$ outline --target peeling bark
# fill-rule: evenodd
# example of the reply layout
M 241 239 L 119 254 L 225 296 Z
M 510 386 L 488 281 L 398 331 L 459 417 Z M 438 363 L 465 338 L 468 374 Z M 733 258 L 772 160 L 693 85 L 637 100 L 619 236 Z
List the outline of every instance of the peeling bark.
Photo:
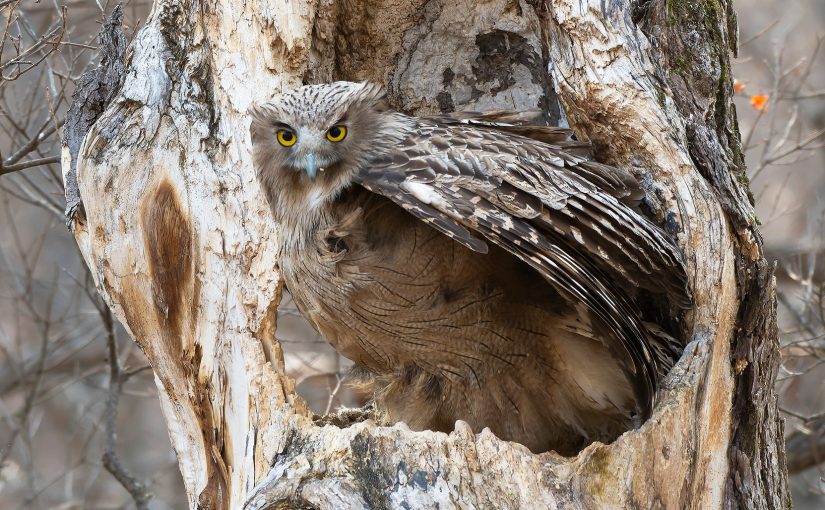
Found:
M 748 193 L 731 93 L 729 51 L 735 48 L 735 22 L 728 0 L 489 1 L 465 3 L 443 0 L 401 2 L 321 0 L 294 2 L 157 0 L 148 21 L 124 53 L 115 18 L 104 26 L 102 67 L 80 85 L 66 130 L 63 162 L 69 202 L 81 198 L 86 212 L 70 225 L 102 295 L 151 362 L 191 508 L 781 508 L 790 507 L 774 385 L 778 356 L 772 269 L 766 262 Z M 394 107 L 415 114 L 464 109 L 541 107 L 550 123 L 567 121 L 581 138 L 593 141 L 602 160 L 631 168 L 644 182 L 650 214 L 677 237 L 687 257 L 697 307 L 682 322 L 691 344 L 669 377 L 651 420 L 608 445 L 595 443 L 573 458 L 531 453 L 523 446 L 501 441 L 488 431 L 476 435 L 460 421 L 453 433 L 411 432 L 404 424 L 383 428 L 368 420 L 343 427 L 317 424 L 287 376 L 274 331 L 280 285 L 275 256 L 278 233 L 253 173 L 247 109 L 289 86 L 339 79 L 384 82 Z
M 120 27 L 123 18 L 122 7 L 118 5 L 106 20 L 97 38 L 100 63 L 98 67 L 84 73 L 79 80 L 70 109 L 67 113 L 62 142 L 68 150 L 70 158 L 63 166 L 67 224 L 71 225 L 77 215 L 83 216 L 76 173 L 76 166 L 80 147 L 87 133 L 120 88 L 125 72 L 124 59 L 127 43 L 125 35 L 121 32 Z

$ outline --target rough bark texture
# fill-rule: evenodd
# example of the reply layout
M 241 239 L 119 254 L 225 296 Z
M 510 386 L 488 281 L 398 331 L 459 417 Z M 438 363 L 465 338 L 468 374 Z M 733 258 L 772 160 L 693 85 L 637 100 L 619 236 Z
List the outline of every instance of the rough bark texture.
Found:
M 74 173 L 86 214 L 71 225 L 101 293 L 150 359 L 191 508 L 782 508 L 790 506 L 773 383 L 778 357 L 772 270 L 765 261 L 748 193 L 731 94 L 729 51 L 735 47 L 735 22 L 728 0 L 447 1 L 321 0 L 296 2 L 157 0 L 151 16 L 121 60 L 116 45 L 105 46 L 101 70 L 83 82 L 73 109 L 82 123 L 74 123 L 63 156 L 68 190 Z M 500 441 L 486 430 L 476 436 L 460 421 L 453 433 L 411 432 L 402 424 L 382 428 L 367 420 L 344 428 L 317 425 L 286 375 L 274 332 L 280 287 L 274 254 L 278 235 L 252 170 L 248 108 L 287 87 L 337 79 L 384 82 L 394 107 L 410 113 L 489 108 L 543 108 L 549 122 L 564 121 L 559 104 L 579 136 L 594 141 L 603 160 L 632 168 L 644 182 L 651 214 L 677 237 L 688 258 L 696 308 L 684 322 L 690 345 L 668 380 L 651 420 L 609 445 L 593 444 L 574 458 L 532 454 L 520 445 Z M 103 101 L 87 99 L 97 87 L 115 87 L 102 92 Z M 107 40 L 118 41 L 114 24 L 108 24 Z M 110 71 L 123 69 L 122 82 L 112 81 Z
M 94 123 L 119 90 L 125 73 L 124 56 L 127 44 L 126 38 L 120 29 L 123 17 L 122 8 L 119 4 L 106 19 L 97 39 L 101 63 L 98 67 L 83 74 L 79 82 L 70 108 L 67 115 L 63 136 L 63 144 L 69 152 L 71 159 L 63 168 L 65 187 L 67 225 L 71 225 L 77 215 L 83 215 L 76 172 L 76 166 L 81 144 Z

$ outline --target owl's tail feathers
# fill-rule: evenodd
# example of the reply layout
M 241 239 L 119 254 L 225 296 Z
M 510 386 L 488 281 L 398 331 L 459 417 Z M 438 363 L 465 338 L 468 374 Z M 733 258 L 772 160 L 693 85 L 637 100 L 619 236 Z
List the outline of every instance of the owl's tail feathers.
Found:
M 680 357 L 684 348 L 682 342 L 672 336 L 659 325 L 655 323 L 644 321 L 643 324 L 649 333 L 649 341 L 651 350 L 656 361 L 656 368 L 657 378 L 661 380 L 668 374 Z

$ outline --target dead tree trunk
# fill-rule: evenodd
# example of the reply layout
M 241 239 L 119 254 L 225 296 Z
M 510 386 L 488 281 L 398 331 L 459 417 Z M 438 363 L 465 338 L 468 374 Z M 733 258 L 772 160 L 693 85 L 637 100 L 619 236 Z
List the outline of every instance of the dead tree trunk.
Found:
M 115 19 L 103 29 L 101 69 L 83 79 L 67 123 L 63 161 L 71 226 L 101 293 L 151 361 L 172 442 L 177 453 L 191 508 L 789 508 L 781 429 L 773 386 L 778 357 L 772 270 L 765 260 L 747 185 L 731 89 L 729 54 L 736 49 L 736 24 L 729 0 L 490 0 L 478 2 L 301 0 L 296 2 L 156 0 L 151 16 L 127 49 Z M 465 109 L 542 107 L 549 122 L 568 122 L 581 138 L 593 141 L 602 160 L 632 168 L 644 182 L 652 215 L 676 236 L 687 256 L 696 304 L 684 333 L 692 340 L 666 385 L 652 419 L 609 445 L 593 444 L 574 458 L 532 454 L 520 445 L 502 442 L 487 431 L 475 435 L 461 422 L 453 433 L 411 432 L 402 424 L 384 428 L 367 421 L 344 428 L 317 426 L 286 375 L 275 331 L 280 285 L 274 255 L 279 236 L 257 184 L 251 161 L 248 108 L 287 87 L 339 79 L 384 82 L 395 108 L 414 114 Z

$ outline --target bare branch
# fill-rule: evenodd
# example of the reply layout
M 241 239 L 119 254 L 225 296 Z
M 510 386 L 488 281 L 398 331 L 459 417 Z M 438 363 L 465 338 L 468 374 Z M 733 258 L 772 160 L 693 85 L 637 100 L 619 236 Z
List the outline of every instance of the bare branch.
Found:
M 66 18 L 66 9 L 64 6 L 60 21 L 30 46 L 23 50 L 18 50 L 17 55 L 13 58 L 5 62 L 0 62 L 0 80 L 7 82 L 14 81 L 27 72 L 35 68 L 45 60 L 51 54 L 59 49 L 59 45 L 65 35 L 67 19 Z M 13 67 L 17 68 L 9 75 L 1 74 L 5 69 Z M 29 57 L 39 53 L 41 53 L 33 60 L 28 60 Z M 11 19 L 12 13 L 9 13 L 9 20 Z
M 50 117 L 32 138 L 23 145 L 14 153 L 3 161 L 2 162 L 3 167 L 7 167 L 19 161 L 25 156 L 34 150 L 50 136 L 56 132 L 58 128 L 63 125 L 63 120 L 55 124 Z
M 102 460 L 105 467 L 131 495 L 138 510 L 146 510 L 152 495 L 145 484 L 139 481 L 127 471 L 118 458 L 116 451 L 116 425 L 119 400 L 126 378 L 120 363 L 117 342 L 117 338 L 114 327 L 114 319 L 105 304 L 99 303 L 98 308 L 104 325 L 106 329 L 106 338 L 109 356 L 109 385 L 104 415 L 105 421 L 105 449 Z
M 26 161 L 21 163 L 5 166 L 7 165 L 0 165 L 0 175 L 3 175 L 22 170 L 52 164 L 60 163 L 60 157 L 47 157 Z

